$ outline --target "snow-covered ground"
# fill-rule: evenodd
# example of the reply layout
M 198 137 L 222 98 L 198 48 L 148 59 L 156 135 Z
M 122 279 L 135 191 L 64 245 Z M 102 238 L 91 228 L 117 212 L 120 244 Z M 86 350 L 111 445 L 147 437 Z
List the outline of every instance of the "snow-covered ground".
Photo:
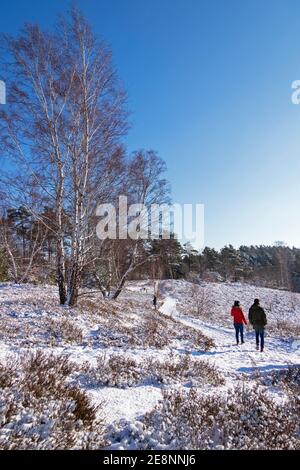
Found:
M 119 355 L 133 360 L 138 366 L 150 361 L 175 361 L 187 355 L 195 361 L 204 361 L 216 368 L 225 379 L 219 389 L 227 389 L 254 376 L 266 374 L 300 364 L 300 294 L 274 290 L 241 284 L 230 284 L 204 283 L 198 286 L 184 281 L 161 281 L 159 285 L 159 304 L 157 312 L 152 309 L 153 281 L 130 282 L 118 301 L 105 301 L 95 294 L 82 297 L 78 308 L 72 309 L 58 306 L 56 288 L 47 286 L 0 284 L 0 361 L 4 364 L 10 354 L 21 356 L 27 351 L 42 350 L 47 353 L 62 354 L 78 365 L 95 367 L 99 359 Z M 102 404 L 101 415 L 107 425 L 113 426 L 123 420 L 133 422 L 152 410 L 162 397 L 162 391 L 168 389 L 183 389 L 191 386 L 186 381 L 162 384 L 148 379 L 125 386 L 116 384 L 90 383 L 81 379 L 80 386 L 88 395 L 94 404 Z M 267 310 L 268 322 L 264 353 L 256 351 L 253 331 L 249 327 L 245 334 L 245 344 L 236 347 L 230 311 L 233 300 L 240 300 L 246 314 L 255 297 L 260 297 L 262 306 Z M 193 342 L 198 331 L 214 341 L 208 351 Z M 201 391 L 210 393 L 212 386 L 201 384 Z
M 295 331 L 294 336 L 286 338 L 282 338 L 268 334 L 268 329 L 266 329 L 265 348 L 263 353 L 255 350 L 255 336 L 252 327 L 248 324 L 245 328 L 245 344 L 236 347 L 233 328 L 215 325 L 202 320 L 184 315 L 178 312 L 176 298 L 178 294 L 175 287 L 175 296 L 173 288 L 170 296 L 166 297 L 160 309 L 161 312 L 168 315 L 186 325 L 200 330 L 205 334 L 215 340 L 216 347 L 208 352 L 192 352 L 193 355 L 203 357 L 212 362 L 218 367 L 227 375 L 239 377 L 239 372 L 250 374 L 257 370 L 261 372 L 276 369 L 285 368 L 290 365 L 300 364 L 300 339 L 297 335 L 296 327 L 300 324 L 300 314 L 299 303 L 296 308 L 291 314 L 290 323 L 295 326 Z M 239 297 L 236 295 L 242 291 L 242 286 L 231 286 L 225 285 L 227 292 L 234 299 Z M 262 298 L 268 299 L 268 302 L 272 302 L 272 296 L 278 297 L 278 292 L 267 289 L 261 289 Z M 219 289 L 224 308 L 223 313 L 229 317 L 230 304 L 225 304 L 221 289 Z M 290 301 L 290 294 L 280 292 L 281 303 L 276 307 L 279 309 L 281 305 L 286 305 L 284 298 L 287 294 Z M 256 289 L 251 286 L 244 286 L 248 290 L 254 294 Z M 219 285 L 214 285 L 213 288 L 220 288 L 225 286 Z M 268 321 L 272 323 L 272 316 L 271 314 Z M 296 298 L 298 302 L 298 294 L 293 294 Z M 284 312 L 283 313 L 288 319 L 288 314 Z M 242 296 L 245 297 L 245 291 Z

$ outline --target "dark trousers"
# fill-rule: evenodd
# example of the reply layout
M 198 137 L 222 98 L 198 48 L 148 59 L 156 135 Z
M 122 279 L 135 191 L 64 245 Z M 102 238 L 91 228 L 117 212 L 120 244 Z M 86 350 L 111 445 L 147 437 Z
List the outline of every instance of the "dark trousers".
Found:
M 255 328 L 256 341 L 256 345 L 261 347 L 259 348 L 263 349 L 264 347 L 264 329 L 259 328 Z
M 243 334 L 244 332 L 244 328 L 243 324 L 236 324 L 236 323 L 234 324 L 236 335 L 236 342 L 239 343 L 239 336 L 240 334 L 242 344 L 244 342 L 244 338 Z

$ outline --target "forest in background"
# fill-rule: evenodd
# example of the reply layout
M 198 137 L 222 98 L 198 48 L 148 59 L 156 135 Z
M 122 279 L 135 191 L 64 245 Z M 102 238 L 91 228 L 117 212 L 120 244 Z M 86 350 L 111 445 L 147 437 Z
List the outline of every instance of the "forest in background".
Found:
M 115 290 L 126 272 L 126 280 L 155 279 L 185 279 L 196 283 L 202 280 L 214 282 L 246 282 L 259 286 L 300 292 L 300 249 L 287 247 L 282 243 L 278 242 L 271 246 L 242 246 L 237 249 L 230 245 L 218 250 L 207 247 L 199 253 L 188 243 L 182 245 L 174 238 L 167 240 L 162 238 L 157 240 L 138 241 L 138 255 L 129 272 L 131 248 L 135 242 L 131 240 L 108 240 L 102 246 L 101 258 L 95 257 L 94 262 L 82 269 L 82 287 L 99 288 L 105 297 Z M 57 270 L 56 263 L 57 257 L 55 237 L 52 232 L 44 229 L 42 224 L 29 212 L 23 206 L 18 209 L 8 209 L 6 218 L 1 218 L 2 240 L 0 252 L 0 281 L 42 283 L 57 284 Z M 38 219 L 46 218 L 55 224 L 55 215 L 53 210 L 46 208 L 44 212 L 40 213 Z M 66 250 L 70 252 L 70 239 L 67 233 L 64 243 Z

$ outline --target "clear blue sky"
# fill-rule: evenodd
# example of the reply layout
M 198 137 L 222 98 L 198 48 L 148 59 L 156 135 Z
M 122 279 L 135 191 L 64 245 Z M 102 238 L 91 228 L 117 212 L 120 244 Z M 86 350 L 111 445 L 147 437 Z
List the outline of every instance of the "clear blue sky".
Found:
M 206 210 L 205 240 L 207 245 L 219 248 L 226 244 L 268 244 L 280 239 L 291 245 L 300 247 L 300 107 L 291 103 L 291 82 L 300 78 L 300 0 L 78 0 L 78 4 L 92 24 L 96 33 L 103 36 L 112 47 L 119 74 L 129 94 L 132 128 L 127 140 L 129 148 L 154 148 L 166 160 L 174 201 L 182 203 L 204 203 Z M 1 2 L 0 31 L 16 33 L 25 21 L 38 22 L 47 27 L 52 27 L 57 13 L 68 9 L 69 1 L 11 0 Z

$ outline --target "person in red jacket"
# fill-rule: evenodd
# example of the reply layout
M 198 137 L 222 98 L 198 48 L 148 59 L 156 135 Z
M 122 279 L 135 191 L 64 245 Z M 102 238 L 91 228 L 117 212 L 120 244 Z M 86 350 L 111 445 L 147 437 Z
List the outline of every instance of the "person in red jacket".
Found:
M 247 321 L 246 320 L 243 312 L 240 306 L 240 305 L 239 301 L 235 301 L 231 311 L 232 318 L 233 317 L 236 336 L 237 346 L 239 343 L 239 335 L 241 338 L 241 342 L 243 345 L 244 341 L 244 334 L 243 336 L 244 330 L 244 324 L 247 325 Z

